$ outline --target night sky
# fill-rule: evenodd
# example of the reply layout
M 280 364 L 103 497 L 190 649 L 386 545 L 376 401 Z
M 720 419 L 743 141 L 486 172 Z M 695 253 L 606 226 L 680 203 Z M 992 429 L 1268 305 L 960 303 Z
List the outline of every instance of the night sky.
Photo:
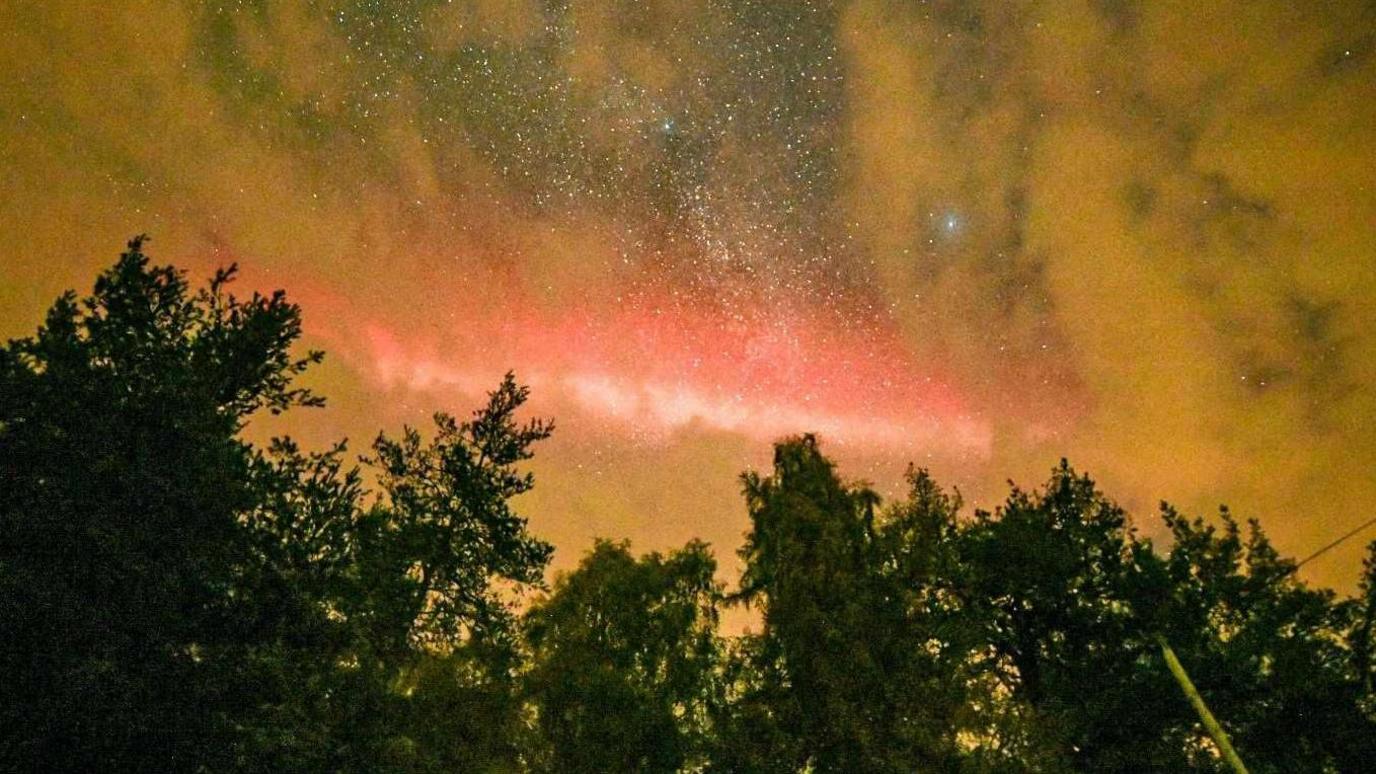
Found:
M 556 436 L 538 451 L 536 491 L 522 503 L 535 531 L 554 540 L 565 568 L 598 536 L 629 537 L 643 550 L 707 538 L 728 563 L 747 523 L 736 474 L 769 463 L 772 439 L 815 430 L 846 473 L 896 495 L 907 462 L 924 465 L 980 505 L 993 505 L 1010 479 L 1033 486 L 1065 455 L 1147 522 L 1159 498 L 1205 514 L 1224 501 L 1267 526 L 1283 551 L 1303 555 L 1376 513 L 1376 6 L 1370 2 L 695 2 L 36 2 L 0 3 L 0 222 L 9 243 L 0 256 L 0 337 L 28 333 L 63 288 L 85 289 L 133 233 L 150 232 L 152 256 L 205 278 L 214 266 L 238 260 L 246 289 L 284 287 L 304 308 L 308 343 L 330 353 L 312 379 L 332 404 L 251 433 L 291 432 L 316 445 L 346 434 L 360 452 L 380 427 L 423 422 L 433 409 L 467 412 L 508 368 L 533 387 L 535 412 L 556 417 Z M 1310 578 L 1351 588 L 1364 538 L 1305 568 Z

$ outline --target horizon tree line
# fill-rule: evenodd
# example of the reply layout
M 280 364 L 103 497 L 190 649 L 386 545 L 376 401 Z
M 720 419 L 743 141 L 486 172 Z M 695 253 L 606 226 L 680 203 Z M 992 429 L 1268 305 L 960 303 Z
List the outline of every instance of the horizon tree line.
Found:
M 868 485 L 843 480 L 812 434 L 779 440 L 771 470 L 741 475 L 748 524 L 740 581 L 728 589 L 706 543 L 637 555 L 626 541 L 597 540 L 574 569 L 545 582 L 553 546 L 531 533 L 510 500 L 535 485 L 522 466 L 553 424 L 519 417 L 529 392 L 509 373 L 469 418 L 436 413 L 432 427 L 380 434 L 360 458 L 343 444 L 308 452 L 286 437 L 255 446 L 241 435 L 250 418 L 324 403 L 294 380 L 323 356 L 295 353 L 302 311 L 282 294 L 234 296 L 232 265 L 195 290 L 181 271 L 151 263 L 138 236 L 84 299 L 69 291 L 56 301 L 35 333 L 0 349 L 0 768 L 13 771 L 782 772 L 1223 771 L 1228 764 L 1170 672 L 1159 644 L 1167 640 L 1252 772 L 1360 772 L 1376 766 L 1376 543 L 1372 543 L 1355 597 L 1306 585 L 1254 520 L 1242 525 L 1226 508 L 1210 521 L 1160 506 L 1167 541 L 1142 536 L 1126 512 L 1063 459 L 1040 489 L 1013 488 L 998 508 L 972 511 L 922 469 L 909 469 L 905 497 L 886 502 Z M 758 610 L 759 630 L 728 637 L 719 616 L 731 604 Z

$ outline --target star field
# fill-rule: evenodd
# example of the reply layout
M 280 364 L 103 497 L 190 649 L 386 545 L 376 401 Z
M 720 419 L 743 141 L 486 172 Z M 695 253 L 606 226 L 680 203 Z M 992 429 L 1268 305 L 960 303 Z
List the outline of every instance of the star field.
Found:
M 1224 500 L 1268 523 L 1283 548 L 1300 552 L 1376 507 L 1375 459 L 1376 297 L 1376 17 L 1368 4 L 1064 2 L 653 2 L 127 2 L 17 3 L 2 10 L 0 153 L 9 172 L 0 220 L 24 244 L 0 263 L 0 320 L 7 335 L 21 334 L 58 291 L 83 284 L 131 233 L 150 231 L 154 255 L 199 272 L 237 260 L 254 286 L 286 288 L 304 307 L 309 342 L 331 354 L 317 378 L 333 405 L 299 433 L 367 438 L 380 426 L 469 406 L 509 368 L 533 386 L 537 410 L 555 416 L 561 428 L 537 462 L 536 527 L 576 553 L 592 535 L 628 535 L 648 548 L 702 535 L 728 554 L 743 527 L 734 474 L 767 461 L 771 439 L 815 430 L 853 474 L 892 488 L 908 460 L 928 465 L 978 499 L 1011 476 L 1028 482 L 1064 454 L 1140 511 L 1164 496 L 1196 509 Z M 1337 583 L 1356 559 L 1332 557 Z

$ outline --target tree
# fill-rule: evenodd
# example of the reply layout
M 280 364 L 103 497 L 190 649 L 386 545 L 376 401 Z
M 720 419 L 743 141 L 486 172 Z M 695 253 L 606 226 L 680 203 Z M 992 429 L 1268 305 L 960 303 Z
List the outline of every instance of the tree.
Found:
M 1189 711 L 1159 659 L 1152 633 L 1143 629 L 1134 605 L 1148 593 L 1140 587 L 1140 562 L 1149 556 L 1149 546 L 1137 537 L 1122 509 L 1098 491 L 1090 477 L 1079 475 L 1063 460 L 1043 490 L 1030 492 L 1014 487 L 1004 504 L 992 512 L 977 511 L 959 537 L 964 590 L 975 624 L 983 628 L 989 656 L 983 663 L 1018 712 L 1020 728 L 1011 730 L 1030 754 L 1048 768 L 1101 771 L 1150 769 L 1167 770 L 1186 768 L 1185 747 L 1176 739 L 1163 739 L 1163 730 L 1178 726 Z
M 968 523 L 959 519 L 963 501 L 958 492 L 946 493 L 926 470 L 909 468 L 907 497 L 884 508 L 878 534 L 883 558 L 880 570 L 895 596 L 902 601 L 906 619 L 903 637 L 912 656 L 904 673 L 892 682 L 893 701 L 900 705 L 914 749 L 927 751 L 930 768 L 993 771 L 1052 768 L 1029 741 L 1030 725 L 1015 703 L 1008 701 L 1008 689 L 994 665 L 998 658 L 988 639 L 986 600 L 973 594 L 975 568 L 966 561 Z
M 38 333 L 0 348 L 0 665 L 7 683 L 0 695 L 0 768 L 74 770 L 415 770 L 458 758 L 419 747 L 443 727 L 433 711 L 428 736 L 412 723 L 447 688 L 514 702 L 512 594 L 539 583 L 551 547 L 529 535 L 507 501 L 533 484 L 517 467 L 551 428 L 544 422 L 517 424 L 513 416 L 527 396 L 510 375 L 468 422 L 437 414 L 435 439 L 425 442 L 409 428 L 398 441 L 380 435 L 369 463 L 378 469 L 379 492 L 368 492 L 358 467 L 345 464 L 345 446 L 307 455 L 287 438 L 259 450 L 238 436 L 256 414 L 319 405 L 322 399 L 292 383 L 321 354 L 291 355 L 300 330 L 300 310 L 280 292 L 241 300 L 226 292 L 234 267 L 216 273 L 208 288 L 192 292 L 182 272 L 149 264 L 140 236 L 80 303 L 72 292 L 56 301 Z M 510 729 L 486 729 L 483 757 L 500 748 Z M 455 665 L 477 651 L 509 654 L 481 659 L 483 675 Z
M 314 696 L 288 693 L 282 702 L 261 696 L 256 706 L 274 708 L 257 723 L 260 753 L 270 757 L 289 750 L 293 768 L 369 771 L 383 764 L 413 770 L 515 771 L 521 756 L 521 715 L 515 681 L 517 633 L 513 608 L 521 591 L 539 585 L 552 548 L 529 534 L 508 500 L 530 489 L 534 480 L 516 466 L 531 456 L 530 445 L 550 435 L 550 424 L 537 420 L 518 425 L 515 416 L 528 394 L 509 373 L 484 406 L 463 422 L 443 413 L 435 415 L 436 435 L 428 441 L 410 427 L 397 440 L 380 434 L 366 463 L 376 469 L 377 493 L 362 489 L 358 469 L 341 470 L 342 446 L 324 454 L 302 455 L 290 441 L 275 441 L 270 453 L 278 489 L 256 509 L 250 522 L 263 550 L 257 585 L 242 595 L 250 599 L 296 599 L 293 614 L 276 619 L 293 628 L 279 634 L 264 666 L 288 669 L 285 675 L 261 675 L 248 685 L 316 685 Z M 281 729 L 304 717 L 314 752 L 307 755 Z M 311 640 L 300 633 L 307 621 L 325 635 Z
M 1277 554 L 1257 522 L 1251 521 L 1245 534 L 1227 509 L 1221 510 L 1219 529 L 1199 519 L 1187 519 L 1164 503 L 1161 516 L 1171 535 L 1172 547 L 1164 556 L 1153 555 L 1160 565 L 1153 574 L 1165 576 L 1166 590 L 1153 622 L 1180 654 L 1214 713 L 1228 726 L 1235 745 L 1251 771 L 1362 771 L 1376 758 L 1376 725 L 1363 704 L 1367 691 L 1360 672 L 1361 644 L 1346 634 L 1360 630 L 1363 608 L 1361 600 L 1338 600 L 1331 590 L 1309 588 L 1295 576 L 1296 563 Z
M 716 564 L 705 544 L 696 541 L 666 556 L 655 552 L 635 559 L 626 543 L 599 541 L 574 572 L 561 577 L 550 596 L 532 607 L 524 620 L 532 659 L 524 681 L 526 694 L 533 701 L 545 747 L 542 769 L 560 772 L 674 772 L 704 763 L 711 709 L 718 700 L 717 679 L 721 645 L 716 632 L 721 591 L 714 577 Z
M 808 766 L 817 771 L 909 771 L 914 768 L 941 769 L 956 765 L 955 742 L 948 730 L 952 682 L 932 667 L 940 658 L 922 627 L 930 622 L 914 618 L 897 559 L 903 544 L 897 526 L 887 534 L 875 524 L 879 498 L 868 486 L 843 484 L 811 435 L 778 443 L 771 477 L 748 473 L 743 478 L 751 526 L 742 555 L 746 563 L 738 598 L 760 606 L 764 625 L 757 641 L 742 649 L 754 673 L 742 685 L 737 725 L 774 749 L 758 749 L 746 733 L 736 733 L 723 752 L 732 757 L 730 767 L 794 772 Z
M 1376 707 L 1369 703 L 1376 698 L 1376 673 L 1372 673 L 1376 665 L 1372 658 L 1376 653 L 1376 540 L 1368 545 L 1359 588 L 1360 593 L 1347 640 L 1352 656 L 1352 666 L 1355 678 L 1360 681 L 1367 706 L 1365 708 L 1367 716 L 1371 716 Z
M 36 336 L 12 341 L 0 351 L 0 589 L 5 615 L 0 644 L 8 687 L 0 701 L 0 724 L 8 766 L 43 760 L 54 769 L 102 769 L 115 764 L 186 768 L 225 747 L 233 725 L 213 711 L 216 688 L 199 680 L 203 650 L 241 641 L 234 602 L 226 593 L 251 555 L 251 538 L 239 520 L 258 500 L 257 456 L 236 434 L 256 411 L 317 404 L 319 399 L 290 382 L 320 355 L 293 358 L 288 349 L 299 333 L 299 310 L 280 293 L 241 301 L 222 292 L 234 270 L 218 272 L 208 289 L 192 294 L 182 274 L 170 268 L 149 266 L 141 236 L 96 283 L 93 294 L 80 303 L 71 292 L 56 301 Z
M 1348 633 L 1361 631 L 1358 602 L 1337 600 L 1332 591 L 1311 589 L 1296 579 L 1294 563 L 1279 556 L 1254 521 L 1245 536 L 1226 508 L 1220 514 L 1221 529 L 1162 505 L 1162 520 L 1171 541 L 1164 552 L 1136 533 L 1122 509 L 1063 461 L 1043 489 L 1029 492 L 1016 488 L 994 512 L 979 512 L 935 544 L 955 544 L 958 557 L 937 578 L 960 604 L 939 606 L 934 612 L 959 619 L 958 635 L 967 642 L 973 626 L 987 647 L 964 648 L 976 671 L 994 679 L 993 693 L 974 694 L 998 747 L 1014 749 L 1024 765 L 1045 769 L 1109 771 L 1219 769 L 1218 754 L 1165 665 L 1158 637 L 1167 639 L 1252 771 L 1358 771 L 1373 757 L 1371 716 L 1362 712 L 1363 683 L 1352 665 L 1361 651 Z
M 1376 544 L 1371 545 L 1356 599 L 1306 586 L 1254 521 L 1243 527 L 1226 509 L 1208 522 L 1162 504 L 1160 538 L 1142 537 L 1121 508 L 1063 460 L 1041 489 L 1014 489 L 997 509 L 970 514 L 925 471 L 909 471 L 907 497 L 886 506 L 868 485 L 844 482 L 811 435 L 778 443 L 772 473 L 742 476 L 750 524 L 737 600 L 759 607 L 761 631 L 728 640 L 718 633 L 718 607 L 727 601 L 705 544 L 635 557 L 627 544 L 602 541 L 541 600 L 520 607 L 542 580 L 553 549 L 530 533 L 511 501 L 534 485 L 523 466 L 552 425 L 516 419 L 529 394 L 509 374 L 468 419 L 436 413 L 433 433 L 379 434 L 366 457 L 353 461 L 343 443 L 311 453 L 284 437 L 258 448 L 240 437 L 247 423 L 266 413 L 322 403 L 294 381 L 320 354 L 293 355 L 301 314 L 281 293 L 240 299 L 228 292 L 233 266 L 196 291 L 176 269 L 151 266 L 138 237 L 85 299 L 62 295 L 35 334 L 0 347 L 0 769 L 10 770 L 327 771 L 671 771 L 790 772 L 1219 770 L 1219 753 L 1166 666 L 1164 642 L 1253 772 L 1364 771 L 1376 757 Z
M 1169 548 L 1162 550 L 1137 533 L 1122 509 L 1063 461 L 1041 490 L 1014 489 L 999 509 L 961 517 L 959 496 L 946 495 L 924 471 L 909 472 L 909 497 L 885 508 L 867 487 L 843 484 L 810 436 L 779 444 L 772 477 L 745 476 L 750 522 L 740 598 L 761 604 L 764 630 L 737 643 L 725 673 L 732 701 L 719 728 L 719 768 L 740 771 L 1042 770 L 1055 771 L 1217 770 L 1219 755 L 1165 664 L 1159 638 L 1168 640 L 1253 771 L 1357 771 L 1372 758 L 1370 577 L 1359 600 L 1342 600 L 1298 582 L 1294 563 L 1279 556 L 1254 522 L 1246 537 L 1225 509 L 1219 529 L 1162 507 Z
M 417 431 L 407 427 L 398 441 L 381 434 L 374 445 L 374 456 L 368 460 L 378 471 L 382 498 L 369 515 L 377 539 L 391 542 L 383 554 L 414 573 L 416 583 L 408 635 L 424 644 L 452 647 L 465 632 L 483 639 L 508 640 L 514 635 L 512 613 L 494 580 L 521 587 L 540 584 L 553 547 L 527 533 L 525 519 L 512 511 L 509 500 L 533 487 L 533 475 L 516 467 L 533 455 L 529 447 L 552 434 L 553 424 L 539 419 L 519 425 L 514 416 L 529 394 L 509 373 L 484 407 L 463 423 L 444 413 L 435 415 L 436 437 L 426 445 Z

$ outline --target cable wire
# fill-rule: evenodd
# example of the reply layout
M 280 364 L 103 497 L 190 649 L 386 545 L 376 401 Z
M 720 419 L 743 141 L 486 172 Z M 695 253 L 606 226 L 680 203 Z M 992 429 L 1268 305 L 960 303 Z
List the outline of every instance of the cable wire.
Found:
M 1313 560 L 1339 545 L 1354 536 L 1368 527 L 1376 523 L 1376 516 L 1366 521 L 1319 549 L 1300 561 L 1295 566 L 1296 569 Z

